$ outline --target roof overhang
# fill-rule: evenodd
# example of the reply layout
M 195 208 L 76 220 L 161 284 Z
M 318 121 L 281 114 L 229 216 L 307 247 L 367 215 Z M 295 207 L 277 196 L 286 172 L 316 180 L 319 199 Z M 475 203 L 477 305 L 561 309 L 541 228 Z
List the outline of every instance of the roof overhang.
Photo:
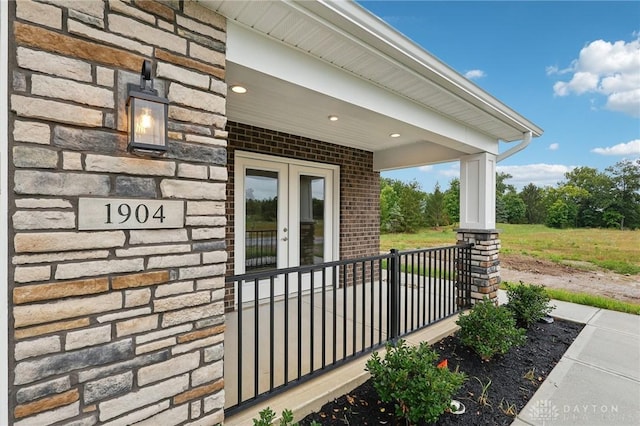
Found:
M 461 156 L 483 152 L 498 154 L 498 141 L 520 141 L 527 131 L 535 137 L 543 134 L 541 129 L 487 93 L 354 2 L 303 1 L 206 1 L 200 2 L 227 18 L 227 82 L 229 86 L 240 84 L 248 88 L 248 93 L 240 95 L 229 91 L 227 98 L 227 116 L 231 120 L 374 152 L 374 167 L 378 170 L 409 167 L 456 160 Z M 339 121 L 329 121 L 328 115 L 339 116 Z M 390 133 L 399 133 L 401 137 L 391 138 Z

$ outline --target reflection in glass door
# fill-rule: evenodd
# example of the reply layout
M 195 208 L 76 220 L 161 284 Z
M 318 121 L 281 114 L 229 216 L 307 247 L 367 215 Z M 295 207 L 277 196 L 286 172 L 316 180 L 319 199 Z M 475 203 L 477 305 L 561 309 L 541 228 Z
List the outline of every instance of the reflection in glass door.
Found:
M 325 194 L 325 178 L 306 175 L 300 175 L 299 190 L 299 214 L 300 218 L 299 225 L 299 265 L 306 265 L 319 264 L 325 262 L 324 236 Z
M 244 246 L 245 256 L 245 272 L 251 272 L 277 268 L 278 235 L 278 173 L 273 171 L 247 169 L 244 182 L 245 198 L 245 242 Z

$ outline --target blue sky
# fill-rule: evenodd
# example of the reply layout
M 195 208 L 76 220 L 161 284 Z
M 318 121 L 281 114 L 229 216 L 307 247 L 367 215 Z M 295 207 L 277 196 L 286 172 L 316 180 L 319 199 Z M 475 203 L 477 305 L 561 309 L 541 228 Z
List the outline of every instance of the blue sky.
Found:
M 601 171 L 621 160 L 640 158 L 640 2 L 534 1 L 358 1 L 363 6 L 501 101 L 544 129 L 544 134 L 534 140 L 527 149 L 499 163 L 498 170 L 515 176 L 509 182 L 519 188 L 531 182 L 539 186 L 554 185 L 563 179 L 564 173 L 578 166 L 592 167 Z M 407 181 L 417 180 L 425 191 L 431 192 L 437 181 L 444 190 L 453 176 L 458 177 L 458 162 L 425 167 L 385 172 L 381 176 Z M 502 144 L 501 152 L 515 145 Z

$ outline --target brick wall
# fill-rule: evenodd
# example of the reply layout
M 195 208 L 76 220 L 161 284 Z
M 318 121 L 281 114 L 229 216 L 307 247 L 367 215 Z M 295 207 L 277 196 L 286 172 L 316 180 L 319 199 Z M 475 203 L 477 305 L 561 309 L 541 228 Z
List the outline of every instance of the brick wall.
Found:
M 349 259 L 379 254 L 379 173 L 373 170 L 373 153 L 369 152 L 270 130 L 230 121 L 227 126 L 228 134 L 228 160 L 229 179 L 227 185 L 227 243 L 229 258 L 227 265 L 227 274 L 233 274 L 234 231 L 234 188 L 233 184 L 234 168 L 234 150 L 240 150 L 296 159 L 332 164 L 340 166 L 340 259 Z M 233 288 L 229 287 L 225 300 L 227 308 L 233 307 Z
M 223 421 L 223 361 L 225 242 L 226 134 L 225 99 L 225 19 L 190 1 L 79 1 L 35 2 L 24 0 L 10 3 L 10 15 L 9 215 L 10 219 L 9 288 L 10 299 L 9 350 L 9 397 L 12 422 L 15 426 L 55 424 L 132 424 L 168 425 L 177 424 L 210 425 Z M 185 227 L 168 230 L 136 230 L 78 231 L 78 198 L 92 196 L 143 199 L 179 199 L 185 202 Z M 126 152 L 126 82 L 139 83 L 142 59 L 152 60 L 157 90 L 169 98 L 169 151 L 160 158 L 139 157 Z

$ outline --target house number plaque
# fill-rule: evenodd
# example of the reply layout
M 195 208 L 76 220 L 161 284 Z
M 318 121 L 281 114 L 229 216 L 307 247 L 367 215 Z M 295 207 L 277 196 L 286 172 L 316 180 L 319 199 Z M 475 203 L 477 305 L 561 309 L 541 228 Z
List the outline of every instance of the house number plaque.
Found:
M 143 229 L 183 228 L 184 224 L 184 201 L 145 199 L 92 198 L 91 198 L 79 198 L 78 213 L 78 230 Z

